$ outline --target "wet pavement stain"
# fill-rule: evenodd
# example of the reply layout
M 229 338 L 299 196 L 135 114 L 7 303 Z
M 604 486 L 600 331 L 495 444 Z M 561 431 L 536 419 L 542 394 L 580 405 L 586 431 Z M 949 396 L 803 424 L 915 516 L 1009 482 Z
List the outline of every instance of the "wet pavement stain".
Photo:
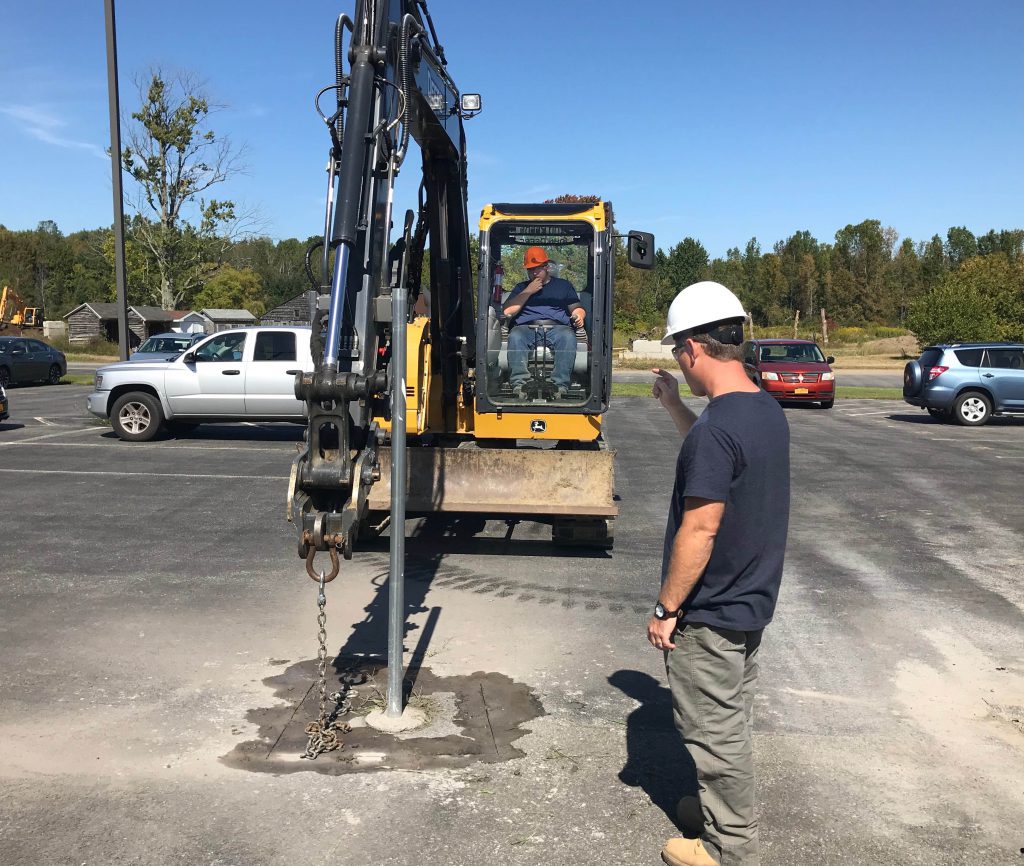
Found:
M 361 716 L 382 705 L 386 693 L 387 665 L 379 659 L 338 657 L 327 677 L 328 695 L 351 686 L 348 696 L 352 709 L 338 716 L 338 722 L 354 726 L 341 736 L 342 746 L 313 760 L 300 758 L 308 742 L 304 727 L 319 715 L 319 693 L 316 687 L 317 661 L 302 661 L 263 681 L 284 705 L 248 710 L 245 719 L 259 727 L 257 738 L 239 744 L 219 760 L 228 766 L 255 772 L 286 773 L 309 771 L 335 775 L 390 769 L 461 768 L 477 763 L 499 763 L 525 755 L 512 744 L 531 731 L 523 725 L 546 713 L 530 687 L 499 673 L 477 672 L 464 676 L 438 677 L 425 666 L 406 676 L 406 692 L 412 691 L 412 703 L 425 709 L 429 720 L 423 728 L 398 734 L 385 733 L 364 725 Z M 334 702 L 328 701 L 327 709 L 330 713 Z

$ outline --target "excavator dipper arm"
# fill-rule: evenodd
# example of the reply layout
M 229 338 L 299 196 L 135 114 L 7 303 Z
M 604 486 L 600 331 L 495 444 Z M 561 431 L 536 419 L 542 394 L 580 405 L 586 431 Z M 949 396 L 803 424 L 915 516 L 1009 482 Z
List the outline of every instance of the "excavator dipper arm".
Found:
M 392 321 L 392 291 L 404 283 L 413 302 L 424 288 L 418 284 L 425 245 L 430 241 L 430 342 L 434 369 L 440 371 L 443 405 L 453 407 L 462 369 L 474 358 L 474 333 L 466 194 L 466 162 L 463 118 L 476 112 L 479 99 L 465 103 L 451 78 L 423 0 L 357 0 L 354 17 L 339 16 L 335 33 L 336 82 L 326 90 L 336 93 L 336 112 L 324 118 L 331 137 L 320 300 L 311 339 L 315 369 L 296 376 L 295 395 L 308 405 L 306 445 L 293 463 L 287 515 L 297 528 L 299 553 L 310 562 L 316 551 L 337 547 L 347 559 L 365 514 L 368 489 L 381 476 L 377 451 L 382 435 L 372 418 L 387 414 L 387 398 L 401 377 L 389 368 L 393 330 L 408 323 Z M 391 238 L 395 180 L 406 157 L 410 138 L 417 142 L 422 158 L 418 213 L 407 212 L 402 240 L 393 245 Z M 343 42 L 349 33 L 346 72 Z M 319 315 L 326 300 L 326 321 Z

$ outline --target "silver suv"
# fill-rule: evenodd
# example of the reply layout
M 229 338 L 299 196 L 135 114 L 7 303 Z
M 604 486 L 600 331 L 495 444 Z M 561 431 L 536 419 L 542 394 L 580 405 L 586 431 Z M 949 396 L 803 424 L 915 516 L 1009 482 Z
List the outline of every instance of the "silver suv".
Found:
M 918 360 L 909 362 L 905 367 L 903 392 L 906 403 L 926 409 L 937 420 L 955 420 L 962 425 L 975 426 L 984 424 L 994 415 L 1024 415 L 1024 343 L 966 343 L 926 347 Z

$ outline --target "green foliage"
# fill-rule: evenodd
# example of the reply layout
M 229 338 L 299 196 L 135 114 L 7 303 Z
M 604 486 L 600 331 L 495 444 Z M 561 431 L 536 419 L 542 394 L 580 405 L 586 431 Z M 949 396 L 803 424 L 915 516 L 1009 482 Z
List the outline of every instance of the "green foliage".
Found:
M 148 261 L 143 283 L 129 281 L 136 293 L 147 294 L 168 310 L 188 302 L 192 294 L 216 271 L 228 246 L 225 241 L 237 221 L 234 202 L 214 199 L 206 201 L 200 196 L 238 171 L 237 154 L 228 140 L 205 126 L 212 105 L 193 79 L 184 74 L 168 79 L 158 70 L 153 70 L 140 86 L 140 108 L 131 115 L 136 124 L 127 128 L 127 144 L 122 155 L 124 169 L 137 185 L 136 195 L 128 199 L 137 214 L 128 227 L 131 239 Z
M 266 311 L 260 276 L 250 268 L 240 270 L 226 264 L 213 277 L 209 279 L 195 297 L 195 308 L 200 309 L 208 308 L 247 309 L 259 318 Z
M 70 357 L 81 356 L 120 357 L 120 348 L 118 344 L 101 338 L 94 338 L 85 342 L 80 341 L 72 343 L 65 334 L 64 336 L 45 338 L 45 342 L 64 353 Z
M 997 333 L 998 323 L 991 299 L 985 297 L 976 290 L 956 285 L 955 281 L 943 283 L 927 296 L 920 299 L 913 305 L 907 319 L 908 325 L 917 336 L 922 345 L 990 339 Z
M 1024 340 L 1024 260 L 1000 252 L 967 260 L 960 269 L 950 273 L 935 290 L 917 301 L 908 317 L 908 324 L 922 343 L 1001 339 L 1006 340 Z

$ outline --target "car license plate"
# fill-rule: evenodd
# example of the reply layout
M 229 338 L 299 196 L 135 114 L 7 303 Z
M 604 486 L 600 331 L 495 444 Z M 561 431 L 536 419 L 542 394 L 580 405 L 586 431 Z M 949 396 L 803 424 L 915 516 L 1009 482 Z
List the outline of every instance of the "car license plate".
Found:
M 810 393 L 808 388 L 794 388 L 794 394 L 801 395 Z

